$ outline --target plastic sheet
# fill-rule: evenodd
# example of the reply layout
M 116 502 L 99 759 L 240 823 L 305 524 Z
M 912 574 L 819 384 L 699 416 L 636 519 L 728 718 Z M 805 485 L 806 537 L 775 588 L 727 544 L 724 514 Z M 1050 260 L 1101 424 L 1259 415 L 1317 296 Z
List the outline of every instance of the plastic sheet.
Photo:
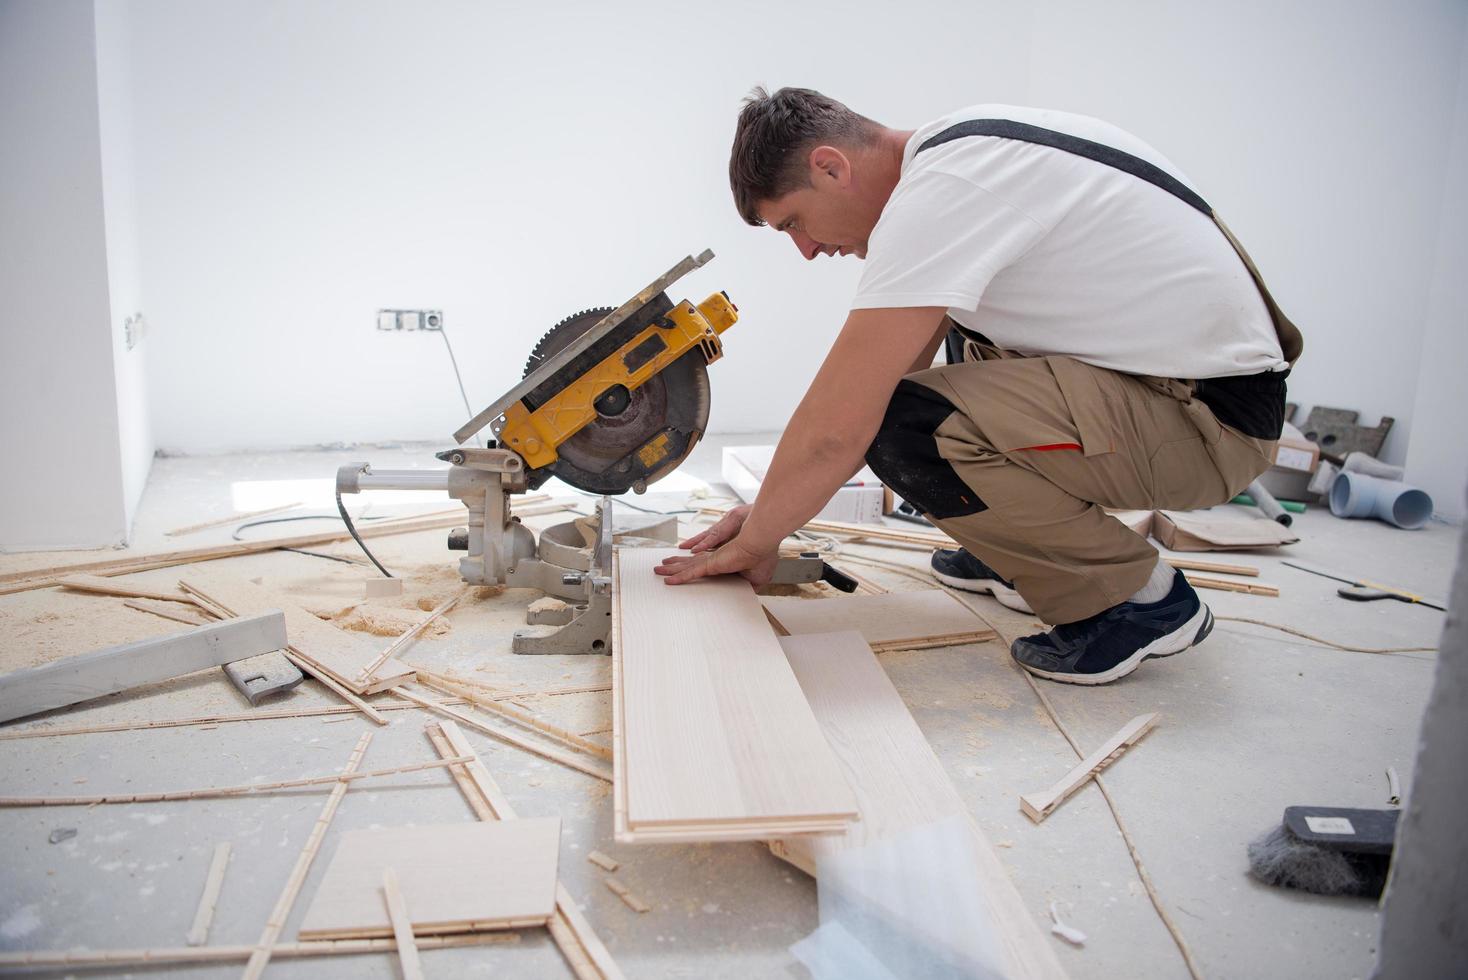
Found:
M 790 949 L 817 980 L 894 980 L 913 976 L 930 980 L 1001 980 L 1000 948 L 987 917 L 978 875 L 974 839 L 963 817 L 956 816 L 915 828 L 861 848 L 846 849 L 817 859 L 820 927 Z

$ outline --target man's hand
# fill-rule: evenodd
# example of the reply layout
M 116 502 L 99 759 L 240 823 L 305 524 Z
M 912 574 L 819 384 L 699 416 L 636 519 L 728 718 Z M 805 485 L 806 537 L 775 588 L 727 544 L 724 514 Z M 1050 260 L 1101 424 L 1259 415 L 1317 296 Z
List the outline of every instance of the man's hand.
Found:
M 778 550 L 762 552 L 747 547 L 737 537 L 713 550 L 691 555 L 675 555 L 665 558 L 655 570 L 656 574 L 664 576 L 666 585 L 679 585 L 705 577 L 737 573 L 750 582 L 753 587 L 759 588 L 768 583 L 778 561 Z
M 726 543 L 736 537 L 752 509 L 752 505 L 739 505 L 729 510 L 717 523 L 700 533 L 680 543 L 679 548 L 689 550 L 695 554 L 706 552 Z

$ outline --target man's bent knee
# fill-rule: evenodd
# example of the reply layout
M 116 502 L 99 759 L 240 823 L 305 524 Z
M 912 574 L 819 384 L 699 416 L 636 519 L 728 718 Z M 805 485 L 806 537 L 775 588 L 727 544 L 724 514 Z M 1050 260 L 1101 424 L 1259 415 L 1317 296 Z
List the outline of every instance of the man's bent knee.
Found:
M 958 475 L 950 462 L 938 453 L 935 431 L 956 411 L 956 407 L 935 390 L 905 378 L 898 385 L 889 403 L 881 426 L 866 455 L 866 462 L 881 480 L 922 512 L 939 519 L 962 517 L 986 510 L 987 506 Z

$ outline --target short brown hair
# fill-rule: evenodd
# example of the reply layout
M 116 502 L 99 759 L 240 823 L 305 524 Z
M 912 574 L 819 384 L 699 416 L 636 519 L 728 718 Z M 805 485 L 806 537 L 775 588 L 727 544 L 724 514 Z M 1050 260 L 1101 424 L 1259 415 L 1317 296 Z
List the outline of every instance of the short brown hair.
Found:
M 758 226 L 765 223 L 756 210 L 759 202 L 776 199 L 809 183 L 804 158 L 814 146 L 839 143 L 869 145 L 876 136 L 879 125 L 825 95 L 809 89 L 785 87 L 770 95 L 764 87 L 755 87 L 745 101 L 738 118 L 729 164 L 731 188 L 739 214 L 748 224 Z

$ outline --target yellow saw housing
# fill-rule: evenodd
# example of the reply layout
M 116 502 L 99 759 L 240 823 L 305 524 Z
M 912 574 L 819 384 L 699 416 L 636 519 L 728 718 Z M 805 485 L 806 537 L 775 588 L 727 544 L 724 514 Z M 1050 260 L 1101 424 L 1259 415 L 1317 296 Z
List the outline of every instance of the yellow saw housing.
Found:
M 727 295 L 718 291 L 696 306 L 686 300 L 674 306 L 666 315 L 631 338 L 618 349 L 532 411 L 519 400 L 504 412 L 504 423 L 498 434 L 500 444 L 524 457 L 528 469 L 539 469 L 558 460 L 558 447 L 598 417 L 596 401 L 619 384 L 632 392 L 691 350 L 699 347 L 707 364 L 722 357 L 721 334 L 738 320 L 737 310 Z M 653 466 L 659 458 L 659 440 L 668 441 L 662 432 L 636 451 L 646 466 Z

